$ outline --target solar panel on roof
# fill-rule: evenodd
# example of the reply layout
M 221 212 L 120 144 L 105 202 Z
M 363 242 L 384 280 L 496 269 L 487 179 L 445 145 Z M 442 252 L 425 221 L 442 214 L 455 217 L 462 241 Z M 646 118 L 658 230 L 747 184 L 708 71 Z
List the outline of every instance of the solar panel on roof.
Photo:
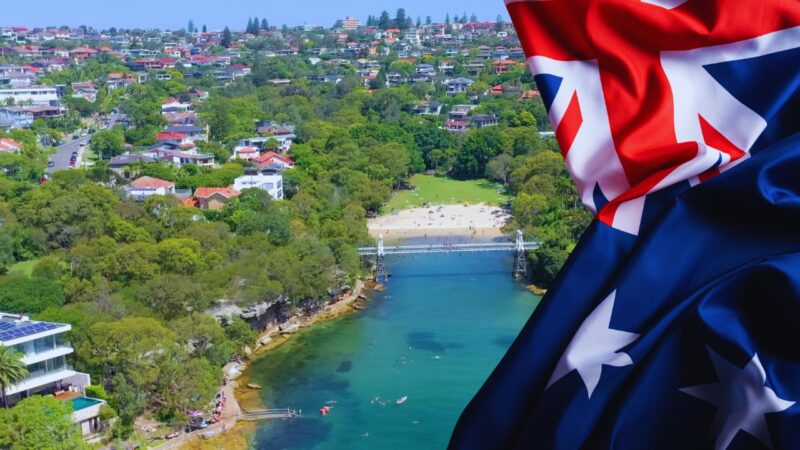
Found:
M 0 340 L 6 341 L 37 334 L 46 331 L 56 329 L 63 325 L 43 322 L 33 322 L 21 324 L 15 324 L 7 322 L 0 322 Z

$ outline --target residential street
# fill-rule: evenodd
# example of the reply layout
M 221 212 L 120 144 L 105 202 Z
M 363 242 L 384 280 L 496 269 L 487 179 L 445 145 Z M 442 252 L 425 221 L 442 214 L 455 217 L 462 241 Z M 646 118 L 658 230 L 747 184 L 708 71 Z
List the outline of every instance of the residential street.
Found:
M 92 136 L 90 133 L 75 140 L 70 140 L 57 147 L 56 153 L 49 158 L 54 163 L 52 167 L 47 168 L 46 173 L 48 176 L 58 170 L 70 169 L 70 159 L 73 152 L 78 152 L 78 158 L 75 167 L 80 167 L 82 163 L 83 152 L 84 148 L 80 144 L 84 142 L 88 144 Z M 125 116 L 123 114 L 117 113 L 111 116 L 108 128 L 112 127 Z
M 82 149 L 80 145 L 82 142 L 88 143 L 91 138 L 91 135 L 86 135 L 76 140 L 72 140 L 64 143 L 56 148 L 57 149 L 56 153 L 52 155 L 50 159 L 54 164 L 45 171 L 49 175 L 58 170 L 69 169 L 70 167 L 70 158 L 73 152 L 78 152 L 81 157 Z M 77 163 L 76 167 L 80 165 Z

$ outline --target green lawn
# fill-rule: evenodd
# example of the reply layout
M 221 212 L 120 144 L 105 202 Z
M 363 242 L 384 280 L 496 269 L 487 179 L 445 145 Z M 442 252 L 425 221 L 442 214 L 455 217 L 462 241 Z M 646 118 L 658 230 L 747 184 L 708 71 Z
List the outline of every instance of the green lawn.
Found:
M 419 207 L 427 203 L 438 204 L 460 204 L 464 203 L 475 204 L 482 203 L 494 205 L 501 205 L 506 203 L 510 197 L 504 194 L 502 186 L 485 180 L 477 180 L 463 181 L 429 175 L 415 175 L 410 179 L 411 184 L 416 189 L 395 192 L 385 209 L 388 212 L 415 207 Z
M 11 266 L 8 271 L 9 274 L 23 275 L 24 276 L 30 277 L 35 266 L 38 262 L 38 260 L 30 260 L 17 263 Z

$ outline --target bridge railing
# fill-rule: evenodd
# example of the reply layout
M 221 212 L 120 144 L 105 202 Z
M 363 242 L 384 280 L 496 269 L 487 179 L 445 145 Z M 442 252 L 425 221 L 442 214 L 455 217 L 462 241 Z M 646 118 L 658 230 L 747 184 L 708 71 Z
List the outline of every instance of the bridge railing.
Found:
M 499 243 L 445 244 L 412 245 L 384 246 L 382 250 L 386 254 L 414 254 L 430 252 L 451 252 L 455 253 L 460 252 L 491 251 L 507 251 L 511 252 L 517 250 L 517 244 L 513 242 L 505 242 Z M 358 253 L 363 256 L 378 255 L 379 247 L 363 247 L 358 249 Z M 524 245 L 527 250 L 535 249 L 539 247 L 538 242 L 525 242 Z

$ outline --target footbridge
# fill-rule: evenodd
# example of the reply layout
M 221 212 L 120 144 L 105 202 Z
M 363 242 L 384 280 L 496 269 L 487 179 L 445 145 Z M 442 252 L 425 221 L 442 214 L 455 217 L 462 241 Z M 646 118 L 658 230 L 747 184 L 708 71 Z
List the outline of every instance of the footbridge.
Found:
M 452 253 L 497 252 L 512 252 L 516 254 L 515 265 L 513 273 L 515 277 L 524 276 L 527 270 L 526 256 L 527 250 L 534 250 L 538 248 L 538 243 L 530 241 L 525 241 L 522 232 L 518 229 L 515 242 L 495 242 L 459 244 L 451 243 L 420 245 L 408 245 L 386 246 L 382 235 L 380 236 L 376 247 L 362 247 L 357 250 L 362 257 L 375 257 L 375 275 L 377 279 L 388 278 L 384 257 L 391 255 L 406 255 Z

